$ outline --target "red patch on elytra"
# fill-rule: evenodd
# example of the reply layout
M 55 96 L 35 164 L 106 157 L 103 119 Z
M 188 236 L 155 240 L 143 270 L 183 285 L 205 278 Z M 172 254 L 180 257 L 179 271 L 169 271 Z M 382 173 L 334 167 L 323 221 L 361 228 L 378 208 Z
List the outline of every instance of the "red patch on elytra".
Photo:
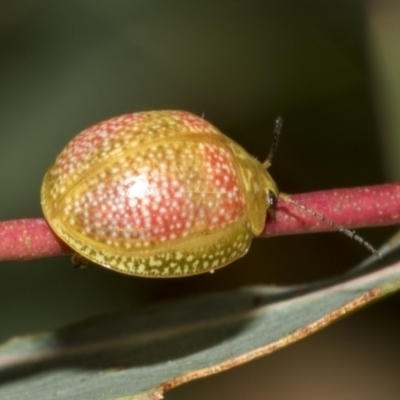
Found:
M 105 182 L 101 188 L 94 192 L 94 197 L 103 199 L 102 204 L 90 202 L 88 211 L 89 219 L 86 223 L 96 228 L 92 233 L 96 236 L 150 240 L 172 239 L 182 236 L 184 232 L 190 230 L 195 220 L 195 210 L 188 201 L 183 191 L 183 185 L 172 177 L 156 177 L 143 174 L 132 178 L 129 182 L 120 180 Z
M 57 161 L 62 170 L 67 171 L 70 166 L 75 167 L 80 162 L 91 156 L 91 153 L 98 151 L 103 141 L 108 139 L 133 125 L 134 123 L 138 123 L 144 117 L 139 113 L 133 113 L 120 116 L 101 122 L 90 127 L 78 134 L 65 148 Z
M 207 170 L 207 179 L 214 192 L 220 194 L 219 201 L 214 210 L 210 210 L 210 220 L 217 218 L 220 223 L 226 223 L 233 222 L 243 214 L 244 210 L 244 200 L 240 192 L 238 179 L 235 167 L 226 150 L 222 147 L 209 145 L 205 145 L 203 154 L 204 160 Z

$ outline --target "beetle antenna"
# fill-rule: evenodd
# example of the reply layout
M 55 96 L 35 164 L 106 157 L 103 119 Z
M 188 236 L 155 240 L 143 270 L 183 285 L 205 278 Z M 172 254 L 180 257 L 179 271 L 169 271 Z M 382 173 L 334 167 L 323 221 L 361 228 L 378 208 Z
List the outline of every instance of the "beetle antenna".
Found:
M 329 226 L 339 232 L 347 236 L 356 241 L 367 249 L 378 258 L 382 259 L 382 255 L 369 243 L 360 236 L 354 231 L 352 231 L 341 226 L 328 219 L 321 214 L 318 213 L 286 195 L 280 197 L 285 201 L 287 201 L 295 205 L 316 218 Z
M 263 165 L 266 169 L 272 164 L 272 160 L 275 153 L 277 149 L 280 135 L 282 130 L 283 121 L 281 117 L 279 116 L 275 119 L 275 124 L 273 132 L 273 140 L 271 146 L 270 151 L 266 160 L 263 164 Z
M 314 217 L 323 222 L 333 229 L 347 236 L 356 241 L 377 257 L 382 259 L 382 255 L 368 242 L 365 240 L 354 231 L 345 228 L 333 222 L 332 220 L 328 219 L 322 215 L 298 202 L 298 201 L 293 199 L 289 196 L 282 193 L 281 192 L 280 197 L 282 200 L 287 201 L 295 205 Z M 266 160 L 263 164 L 264 168 L 268 168 L 272 164 L 272 160 L 277 149 L 280 136 L 282 130 L 283 122 L 282 118 L 278 116 L 275 121 L 273 133 L 273 140 L 271 146 L 270 151 Z

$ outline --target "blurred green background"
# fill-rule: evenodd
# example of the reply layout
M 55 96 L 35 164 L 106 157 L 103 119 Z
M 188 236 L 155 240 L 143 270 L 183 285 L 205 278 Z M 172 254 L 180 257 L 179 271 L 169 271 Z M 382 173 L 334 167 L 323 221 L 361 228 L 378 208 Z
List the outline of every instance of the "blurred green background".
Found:
M 90 125 L 116 115 L 142 110 L 184 109 L 201 115 L 244 146 L 252 154 L 262 160 L 268 153 L 274 119 L 278 114 L 284 117 L 284 130 L 271 172 L 281 189 L 287 193 L 384 183 L 400 177 L 400 7 L 400 1 L 232 0 L 113 0 L 26 0 L 12 1 L 1 0 L 0 7 L 0 220 L 40 216 L 39 191 L 43 175 L 54 158 L 70 139 Z M 69 257 L 0 264 L 0 341 L 16 335 L 56 328 L 95 314 L 139 308 L 148 303 L 206 292 L 227 290 L 250 284 L 295 284 L 331 276 L 346 270 L 367 256 L 365 250 L 344 236 L 332 233 L 255 240 L 248 256 L 215 273 L 176 280 L 152 280 L 123 276 L 92 265 L 84 270 L 72 270 Z M 167 394 L 166 399 L 241 399 L 251 395 L 251 399 L 398 399 L 400 391 L 400 296 L 394 296 L 302 342 L 261 360 L 205 380 L 194 382 Z M 377 247 L 395 231 L 391 228 L 365 229 L 359 233 Z

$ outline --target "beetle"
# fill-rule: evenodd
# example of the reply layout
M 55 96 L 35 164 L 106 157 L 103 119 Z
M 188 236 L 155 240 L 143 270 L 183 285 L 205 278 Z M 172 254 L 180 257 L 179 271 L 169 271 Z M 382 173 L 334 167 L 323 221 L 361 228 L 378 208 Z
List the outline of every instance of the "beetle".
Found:
M 79 255 L 100 265 L 126 274 L 153 277 L 175 277 L 192 275 L 215 270 L 247 254 L 253 236 L 259 235 L 263 230 L 268 212 L 273 212 L 275 201 L 279 194 L 277 187 L 267 170 L 269 162 L 262 164 L 246 152 L 243 148 L 204 119 L 185 111 L 148 111 L 119 116 L 95 125 L 78 134 L 62 151 L 45 175 L 41 190 L 41 204 L 46 219 L 53 231 Z

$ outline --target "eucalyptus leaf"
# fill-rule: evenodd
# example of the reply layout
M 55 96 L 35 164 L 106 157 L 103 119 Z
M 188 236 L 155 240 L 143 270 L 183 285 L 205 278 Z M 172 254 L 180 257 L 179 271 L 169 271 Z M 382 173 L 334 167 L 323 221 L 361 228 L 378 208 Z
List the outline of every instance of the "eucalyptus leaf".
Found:
M 351 312 L 400 288 L 400 251 L 398 247 L 400 239 L 398 235 L 382 249 L 384 260 L 378 260 L 373 257 L 344 275 L 330 280 L 297 287 L 249 287 L 236 291 L 206 295 L 148 308 L 140 312 L 99 317 L 57 331 L 15 338 L 0 346 L 0 398 L 9 400 L 40 399 L 160 399 L 164 392 L 187 381 L 219 372 L 267 354 L 309 335 Z

